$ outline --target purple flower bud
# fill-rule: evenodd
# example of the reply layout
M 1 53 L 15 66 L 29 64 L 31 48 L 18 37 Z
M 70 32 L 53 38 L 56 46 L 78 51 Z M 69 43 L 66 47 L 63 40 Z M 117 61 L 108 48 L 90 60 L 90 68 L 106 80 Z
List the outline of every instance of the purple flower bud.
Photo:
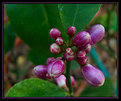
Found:
M 73 44 L 79 48 L 80 47 L 84 47 L 91 42 L 91 37 L 89 33 L 85 31 L 82 31 L 80 32 L 75 36 L 73 40 Z
M 73 76 L 71 76 L 71 81 L 73 88 L 75 84 L 75 80 Z
M 88 61 L 88 57 L 86 55 L 85 57 L 79 58 L 78 57 L 78 61 L 81 65 L 85 65 Z
M 50 51 L 54 54 L 59 54 L 61 51 L 61 47 L 55 43 L 54 43 L 50 45 Z
M 91 48 L 91 44 L 88 44 L 84 49 L 84 50 L 86 53 L 86 54 L 90 52 Z
M 55 78 L 57 85 L 61 88 L 68 92 L 68 88 L 66 84 L 66 77 L 63 75 L 58 76 L 60 77 Z
M 35 67 L 34 68 L 33 70 L 35 75 L 40 78 L 46 77 L 47 71 L 47 67 L 43 65 L 39 65 Z
M 91 36 L 91 45 L 93 45 L 101 40 L 104 36 L 105 32 L 105 28 L 100 24 L 95 24 L 97 25 L 92 26 L 88 31 Z
M 69 55 L 73 54 L 71 53 L 73 52 L 71 48 L 67 48 L 66 51 L 67 54 Z
M 97 68 L 90 64 L 86 64 L 88 65 L 84 65 L 82 68 L 82 73 L 87 82 L 91 85 L 95 87 L 98 87 L 103 85 L 105 80 L 105 78 L 102 72 Z
M 66 86 L 66 77 L 63 75 L 58 76 L 60 77 L 55 78 L 56 82 L 60 88 L 61 87 Z
M 66 53 L 64 54 L 64 58 L 68 61 L 70 61 L 74 60 L 75 56 L 73 51 L 71 54 L 72 55 L 70 55 Z
M 56 60 L 54 57 L 49 57 L 46 62 L 47 66 L 48 65 Z
M 49 34 L 52 39 L 56 39 L 58 37 L 62 36 L 61 32 L 56 28 L 52 28 L 49 33 Z
M 65 65 L 63 61 L 61 60 L 57 60 L 53 62 L 48 65 L 47 68 L 48 75 L 53 78 L 59 77 L 63 72 L 65 68 Z
M 63 75 L 58 76 L 60 77 L 55 78 L 56 82 L 58 85 L 58 86 L 62 88 L 63 87 L 67 87 L 67 81 L 65 76 Z M 71 76 L 71 81 L 73 88 L 75 84 L 75 80 L 73 76 Z
M 74 36 L 74 35 L 76 32 L 76 28 L 74 26 L 70 26 L 68 29 L 68 34 L 70 37 Z
M 84 58 L 86 56 L 86 52 L 83 50 L 79 51 L 77 53 L 77 58 Z
M 62 37 L 58 37 L 56 40 L 56 44 L 61 45 L 65 44 L 64 43 L 63 38 Z

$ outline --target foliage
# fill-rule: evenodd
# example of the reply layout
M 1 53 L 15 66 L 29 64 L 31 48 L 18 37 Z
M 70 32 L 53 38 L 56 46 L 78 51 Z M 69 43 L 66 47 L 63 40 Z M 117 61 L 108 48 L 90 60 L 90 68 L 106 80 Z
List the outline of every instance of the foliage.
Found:
M 7 97 L 62 97 L 66 96 L 66 93 L 60 88 L 56 86 L 56 85 L 44 80 L 40 79 L 27 79 L 25 80 L 20 82 L 14 85 L 8 92 L 6 96 Z
M 15 37 L 16 37 L 15 33 L 13 32 L 11 27 L 9 23 L 7 23 L 4 28 L 4 54 L 10 50 L 13 49 Z
M 9 17 L 11 25 L 14 31 L 24 42 L 28 44 L 31 49 L 29 53 L 29 54 L 31 58 L 28 59 L 31 59 L 35 64 L 36 65 L 41 64 L 45 64 L 46 59 L 51 56 L 53 56 L 54 55 L 50 53 L 49 49 L 50 43 L 52 43 L 53 40 L 51 40 L 48 34 L 50 29 L 54 27 L 59 29 L 62 33 L 62 37 L 65 39 L 67 38 L 67 34 L 66 31 L 68 27 L 73 25 L 77 28 L 77 32 L 81 31 L 90 21 L 94 16 L 99 9 L 100 5 L 101 4 L 23 4 L 8 4 L 6 5 L 7 9 L 7 13 Z M 36 57 L 40 57 L 38 58 L 36 60 Z M 34 57 L 33 59 L 33 55 L 34 53 Z M 35 54 L 38 53 L 37 55 Z M 71 14 L 70 12 L 71 10 Z

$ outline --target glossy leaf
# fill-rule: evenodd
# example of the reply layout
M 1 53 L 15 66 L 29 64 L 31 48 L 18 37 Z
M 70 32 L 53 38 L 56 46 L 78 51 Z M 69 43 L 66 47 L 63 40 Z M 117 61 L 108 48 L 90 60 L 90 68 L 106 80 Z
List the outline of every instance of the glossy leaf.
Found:
M 4 54 L 10 50 L 13 49 L 15 38 L 16 36 L 14 32 L 13 32 L 9 23 L 7 23 L 4 28 Z
M 112 13 L 111 11 L 111 16 L 110 25 L 110 29 L 116 32 L 117 30 L 117 15 L 115 11 L 113 11 Z
M 64 25 L 66 29 L 66 31 L 68 27 L 74 25 L 76 27 L 77 31 L 78 32 L 82 30 L 91 20 L 99 9 L 99 7 L 102 5 L 98 4 L 59 4 L 60 16 Z
M 101 16 L 96 17 L 92 22 L 91 25 L 98 24 L 100 23 L 101 24 L 105 27 L 106 30 L 108 26 L 110 31 L 111 29 L 111 31 L 116 32 L 117 30 L 117 15 L 115 11 L 111 11 L 110 18 L 110 25 L 107 24 L 108 16 L 108 14 L 106 13 Z
M 11 88 L 10 89 L 7 94 L 6 97 L 65 97 L 66 95 L 66 94 L 62 89 L 57 86 L 56 85 L 44 80 L 40 79 L 35 79 L 31 78 L 33 79 L 27 79 L 16 84 Z
M 7 12 L 10 22 L 15 33 L 27 44 L 28 44 L 31 50 L 29 51 L 34 50 L 31 52 L 29 52 L 31 59 L 35 61 L 34 63 L 38 64 L 42 64 L 45 63 L 46 59 L 51 56 L 53 56 L 53 54 L 51 54 L 49 48 L 51 43 L 55 41 L 49 37 L 49 30 L 54 27 L 59 29 L 61 31 L 63 39 L 67 39 L 67 28 L 72 25 L 76 26 L 77 28 L 77 32 L 83 29 L 90 21 L 99 9 L 100 5 L 101 4 L 8 4 L 6 5 L 7 11 Z M 37 59 L 40 56 L 39 62 L 36 61 L 36 56 L 37 56 Z M 38 53 L 38 57 L 36 54 L 34 57 L 34 60 L 33 57 L 31 56 Z
M 71 62 L 71 70 L 74 70 L 80 68 L 80 65 L 74 60 L 72 61 Z

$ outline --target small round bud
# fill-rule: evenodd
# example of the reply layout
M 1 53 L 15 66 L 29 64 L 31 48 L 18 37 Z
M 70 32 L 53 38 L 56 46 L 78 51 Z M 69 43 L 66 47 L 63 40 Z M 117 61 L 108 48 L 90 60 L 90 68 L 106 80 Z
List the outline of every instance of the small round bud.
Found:
M 74 35 L 76 32 L 76 28 L 74 26 L 70 26 L 68 29 L 68 34 L 70 37 L 74 36 Z
M 75 80 L 73 76 L 71 76 L 71 81 L 73 88 L 75 84 Z M 68 87 L 67 81 L 66 79 L 66 84 Z
M 71 54 L 72 55 L 70 55 L 66 53 L 64 54 L 64 58 L 68 61 L 70 61 L 74 60 L 75 56 L 73 51 Z
M 57 60 L 53 62 L 48 65 L 47 68 L 48 75 L 53 78 L 59 77 L 63 72 L 65 68 L 65 65 L 63 61 L 61 60 Z
M 87 82 L 91 85 L 95 87 L 98 87 L 103 85 L 105 80 L 105 78 L 102 72 L 97 68 L 90 64 L 87 64 L 83 66 L 82 69 L 82 73 Z
M 86 52 L 83 50 L 79 51 L 77 53 L 77 58 L 80 58 L 78 59 L 83 58 L 86 56 Z
M 54 43 L 50 45 L 50 51 L 54 54 L 59 54 L 61 51 L 61 47 L 55 43 Z
M 48 65 L 56 60 L 54 57 L 49 57 L 46 62 L 47 66 Z
M 68 91 L 68 88 L 66 84 L 66 77 L 63 75 L 58 76 L 60 77 L 55 78 L 56 82 L 58 86 L 66 91 Z
M 47 67 L 43 65 L 39 65 L 35 67 L 34 68 L 33 70 L 35 75 L 39 78 L 45 78 L 47 73 Z
M 61 32 L 56 28 L 52 28 L 49 33 L 49 34 L 52 39 L 56 39 L 58 37 L 62 36 Z
M 71 81 L 73 88 L 75 84 L 75 80 L 73 76 L 71 76 Z
M 79 48 L 80 47 L 84 47 L 91 42 L 91 37 L 89 33 L 85 31 L 82 31 L 80 32 L 74 37 L 73 42 L 74 45 Z
M 78 62 L 82 65 L 85 65 L 88 61 L 88 57 L 86 56 L 82 58 L 78 58 Z
M 85 47 L 87 48 L 84 48 L 84 50 L 86 53 L 87 54 L 90 52 L 91 48 L 91 44 L 89 44 Z
M 66 77 L 63 75 L 58 76 L 60 77 L 55 78 L 56 82 L 60 88 L 61 87 L 66 86 L 66 82 L 64 81 L 66 81 Z
M 62 37 L 58 37 L 56 40 L 56 44 L 61 45 L 65 44 L 64 43 L 63 38 Z
M 88 44 L 84 47 L 80 47 L 79 50 L 84 50 L 86 53 L 87 54 L 90 52 L 91 48 L 91 44 Z
M 69 55 L 73 54 L 71 53 L 73 52 L 71 48 L 67 48 L 66 51 L 67 54 Z
M 91 45 L 93 45 L 100 41 L 104 36 L 105 32 L 105 28 L 100 24 L 95 24 L 97 25 L 92 26 L 88 31 L 91 36 Z

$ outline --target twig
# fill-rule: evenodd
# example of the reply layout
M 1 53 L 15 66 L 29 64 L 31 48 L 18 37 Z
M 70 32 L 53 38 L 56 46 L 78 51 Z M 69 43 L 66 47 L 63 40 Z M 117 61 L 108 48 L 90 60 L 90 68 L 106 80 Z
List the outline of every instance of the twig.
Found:
M 83 80 L 80 85 L 76 92 L 75 91 L 74 96 L 79 96 L 83 90 L 86 86 L 87 84 L 86 80 Z

